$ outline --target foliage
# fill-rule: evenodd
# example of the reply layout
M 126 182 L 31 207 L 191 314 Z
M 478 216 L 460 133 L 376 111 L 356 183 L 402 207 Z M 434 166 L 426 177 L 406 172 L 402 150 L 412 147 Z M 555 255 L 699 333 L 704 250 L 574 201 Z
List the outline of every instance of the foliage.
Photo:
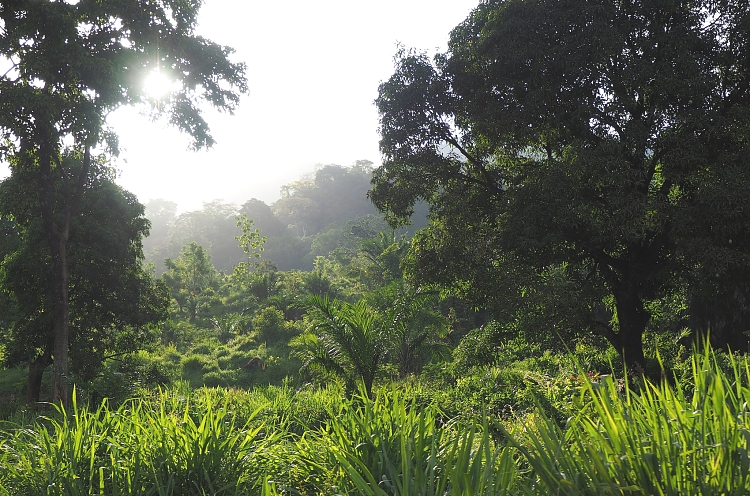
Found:
M 181 247 L 193 241 L 205 247 L 210 253 L 217 269 L 227 272 L 244 260 L 241 251 L 231 244 L 230 238 L 238 235 L 233 221 L 237 215 L 244 216 L 253 223 L 254 228 L 261 230 L 264 241 L 262 253 L 253 248 L 260 256 L 260 262 L 271 264 L 282 270 L 300 269 L 309 270 L 317 256 L 329 257 L 337 248 L 352 249 L 352 241 L 362 237 L 350 229 L 354 218 L 373 219 L 380 226 L 380 230 L 389 230 L 367 198 L 373 168 L 367 161 L 359 161 L 349 168 L 331 164 L 318 167 L 313 177 L 302 179 L 282 188 L 282 198 L 270 206 L 257 199 L 250 199 L 240 207 L 217 200 L 204 204 L 202 209 L 175 215 L 173 204 L 164 200 L 154 200 L 147 205 L 148 215 L 153 224 L 151 239 L 147 240 L 147 261 L 155 264 L 158 275 L 164 271 L 163 258 L 176 258 Z M 423 225 L 424 211 L 416 224 Z
M 289 321 L 285 321 L 283 312 L 273 307 L 266 307 L 258 312 L 256 316 L 252 321 L 253 328 L 258 334 L 258 339 L 272 346 L 280 341 L 288 342 L 295 330 L 293 323 Z
M 52 297 L 53 353 L 53 391 L 55 400 L 67 401 L 70 336 L 69 272 L 67 247 L 73 218 L 78 215 L 82 196 L 92 180 L 92 149 L 102 144 L 108 153 L 118 153 L 116 135 L 105 125 L 108 114 L 122 105 L 150 104 L 154 117 L 168 115 L 171 123 L 191 135 L 195 149 L 214 144 L 198 104 L 205 102 L 219 110 L 232 111 L 239 101 L 239 93 L 247 91 L 243 65 L 229 62 L 230 50 L 194 34 L 200 1 L 169 1 L 144 7 L 139 0 L 127 0 L 112 2 L 44 2 L 20 0 L 2 5 L 0 12 L 0 56 L 11 64 L 0 77 L 0 159 L 7 159 L 13 169 L 30 174 L 49 254 Z M 151 98 L 141 88 L 144 78 L 157 70 L 180 87 L 163 98 Z M 65 156 L 80 158 L 81 167 L 70 167 Z
M 745 494 L 750 488 L 750 462 L 748 458 L 747 407 L 749 395 L 750 367 L 732 359 L 729 374 L 722 373 L 716 354 L 707 349 L 692 356 L 691 392 L 686 389 L 689 383 L 661 381 L 657 384 L 646 381 L 639 393 L 630 392 L 609 375 L 582 382 L 577 402 L 580 412 L 562 429 L 542 416 L 531 429 L 509 438 L 532 469 L 534 474 L 530 485 L 537 492 L 545 491 L 564 494 L 597 494 L 628 491 L 636 493 L 673 495 L 690 494 Z
M 163 278 L 178 306 L 179 315 L 185 315 L 191 323 L 195 323 L 201 308 L 212 295 L 217 283 L 218 276 L 211 262 L 211 256 L 203 247 L 192 241 L 183 247 L 178 258 L 174 260 L 170 259 L 164 260 L 167 270 Z
M 71 372 L 76 379 L 85 383 L 92 380 L 108 356 L 133 352 L 154 339 L 152 323 L 165 319 L 168 301 L 165 287 L 153 278 L 142 265 L 143 257 L 141 239 L 148 231 L 148 222 L 143 216 L 143 207 L 134 196 L 113 183 L 105 164 L 98 160 L 88 186 L 81 196 L 80 206 L 81 214 L 72 219 L 69 235 L 67 265 L 70 272 L 70 355 L 73 360 Z M 13 297 L 4 308 L 4 319 L 7 325 L 5 363 L 11 365 L 25 362 L 30 364 L 28 402 L 39 401 L 40 372 L 52 361 L 53 324 L 52 317 L 54 304 L 51 278 L 49 249 L 44 237 L 39 207 L 28 172 L 16 170 L 0 184 L 0 212 L 6 221 L 6 236 L 17 241 L 16 245 L 2 256 L 2 283 L 4 291 Z M 75 156 L 65 156 L 64 161 L 81 163 Z M 54 181 L 58 189 L 64 188 L 63 181 Z M 68 163 L 68 167 L 75 168 L 75 163 Z
M 242 214 L 236 218 L 237 228 L 241 229 L 242 234 L 235 237 L 243 251 L 247 259 L 234 267 L 234 275 L 238 280 L 242 280 L 253 268 L 257 267 L 257 263 L 253 260 L 260 258 L 266 238 L 261 235 L 261 230 L 253 227 L 253 221 L 248 219 L 246 215 Z
M 78 407 L 74 401 L 71 411 L 58 409 L 55 415 L 28 428 L 11 430 L 0 452 L 3 470 L 0 476 L 0 487 L 6 494 L 23 495 L 53 494 L 62 495 L 96 494 L 105 495 L 135 494 L 139 495 L 248 494 L 260 478 L 258 460 L 263 458 L 265 449 L 276 441 L 274 433 L 264 431 L 264 424 L 255 420 L 256 412 L 252 413 L 244 424 L 235 425 L 235 416 L 228 411 L 227 400 L 217 400 L 217 394 L 207 391 L 192 404 L 176 392 L 161 394 L 152 402 L 134 400 L 110 411 L 106 402 L 93 411 Z
M 211 319 L 211 323 L 218 336 L 217 336 L 220 341 L 224 343 L 235 337 L 245 333 L 248 319 L 243 315 L 236 313 L 229 313 L 221 317 L 216 317 Z
M 381 312 L 386 323 L 384 333 L 386 334 L 389 357 L 397 366 L 399 378 L 403 378 L 411 374 L 419 374 L 423 365 L 435 357 L 448 355 L 448 350 L 443 340 L 448 332 L 448 322 L 437 310 L 438 293 L 419 287 L 413 287 L 399 278 L 378 291 L 371 292 L 365 299 Z
M 456 424 L 440 425 L 435 408 L 418 409 L 414 404 L 409 404 L 398 391 L 383 391 L 371 401 L 363 390 L 363 397 L 344 402 L 342 409 L 327 427 L 317 432 L 312 440 L 301 439 L 297 444 L 299 458 L 313 473 L 306 475 L 310 480 L 320 481 L 315 489 L 320 494 L 335 491 L 347 494 L 382 495 L 419 495 L 468 494 L 492 495 L 511 494 L 518 471 L 511 451 L 498 449 L 492 441 L 485 426 L 476 425 L 465 428 Z
M 337 295 L 337 291 L 333 282 L 330 276 L 331 270 L 331 265 L 328 260 L 322 257 L 319 257 L 315 259 L 313 270 L 302 274 L 303 289 L 308 293 L 322 297 L 335 298 Z
M 0 421 L 6 420 L 19 410 L 24 403 L 24 392 L 28 378 L 28 373 L 22 366 L 5 368 L 0 371 Z
M 184 212 L 173 218 L 169 223 L 166 233 L 162 234 L 161 243 L 152 249 L 150 261 L 157 265 L 160 274 L 167 268 L 162 265 L 165 258 L 176 258 L 184 245 L 194 242 L 204 247 L 211 256 L 217 269 L 229 273 L 235 265 L 243 261 L 244 257 L 242 250 L 235 241 L 235 237 L 242 233 L 237 223 L 238 209 L 236 205 L 218 200 L 209 202 L 204 202 L 202 209 L 194 211 Z M 158 220 L 159 211 L 155 212 Z
M 327 225 L 370 213 L 374 213 L 374 209 L 366 196 L 373 164 L 367 161 L 358 161 L 350 168 L 332 164 L 320 167 L 310 179 L 298 181 L 282 188 L 282 197 L 273 206 L 276 216 L 285 224 L 290 226 L 296 237 L 307 237 L 318 233 Z
M 361 381 L 367 396 L 371 394 L 375 377 L 385 358 L 384 342 L 386 338 L 377 314 L 362 299 L 354 305 L 331 299 L 327 296 L 311 295 L 306 301 L 306 307 L 315 314 L 312 319 L 312 330 L 295 339 L 289 344 L 294 348 L 293 356 L 301 360 L 304 369 L 324 371 L 344 379 L 350 391 Z
M 745 494 L 750 488 L 750 463 L 747 459 L 747 406 L 750 402 L 750 366 L 746 357 L 707 350 L 693 353 L 676 381 L 642 382 L 635 391 L 626 380 L 594 373 L 560 374 L 566 381 L 567 420 L 561 422 L 537 407 L 500 419 L 477 402 L 477 416 L 450 417 L 428 396 L 437 392 L 431 384 L 412 381 L 386 387 L 347 398 L 335 387 L 292 389 L 288 384 L 244 390 L 234 389 L 190 389 L 183 382 L 166 391 L 141 391 L 141 396 L 116 408 L 107 402 L 88 409 L 75 404 L 69 412 L 56 407 L 49 415 L 24 424 L 0 423 L 0 495 L 51 494 L 310 494 L 481 494 L 485 495 L 606 494 Z M 572 356 L 557 356 L 526 364 L 529 370 L 553 370 Z M 506 370 L 495 368 L 486 371 L 499 378 L 509 377 Z M 480 385 L 478 374 L 471 373 L 466 379 Z
M 605 336 L 632 366 L 643 363 L 643 334 L 650 320 L 648 304 L 682 289 L 691 295 L 693 316 L 705 311 L 704 321 L 727 319 L 725 314 L 710 311 L 718 303 L 733 317 L 727 323 L 741 340 L 747 290 L 742 279 L 748 270 L 747 217 L 740 214 L 750 202 L 748 167 L 750 76 L 748 61 L 748 12 L 744 2 L 645 3 L 499 0 L 483 2 L 451 34 L 448 51 L 430 60 L 425 54 L 403 49 L 397 54 L 395 74 L 379 88 L 378 104 L 384 166 L 374 172 L 372 200 L 395 221 L 410 214 L 417 200 L 431 203 L 431 224 L 413 242 L 407 271 L 420 283 L 437 283 L 492 309 L 497 317 L 510 322 L 520 314 L 543 314 L 546 329 L 584 329 Z

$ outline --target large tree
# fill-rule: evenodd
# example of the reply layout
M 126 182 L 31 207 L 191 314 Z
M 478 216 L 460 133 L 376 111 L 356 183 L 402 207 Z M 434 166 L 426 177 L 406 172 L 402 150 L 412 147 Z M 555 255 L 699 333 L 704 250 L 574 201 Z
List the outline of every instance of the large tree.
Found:
M 239 101 L 239 93 L 247 90 L 243 65 L 230 62 L 228 57 L 231 51 L 194 34 L 200 0 L 84 0 L 75 1 L 11 0 L 0 3 L 0 57 L 4 62 L 0 85 L 0 152 L 6 157 L 13 157 L 13 167 L 34 171 L 41 218 L 51 255 L 54 321 L 54 400 L 68 401 L 67 381 L 70 312 L 69 301 L 69 273 L 67 247 L 73 218 L 77 214 L 83 192 L 88 183 L 93 148 L 104 144 L 116 152 L 116 139 L 106 124 L 106 116 L 121 105 L 151 104 L 155 116 L 167 114 L 171 123 L 192 136 L 194 148 L 210 146 L 213 142 L 200 110 L 201 103 L 206 102 L 220 109 L 231 111 Z M 143 80 L 155 71 L 176 82 L 177 89 L 157 101 L 144 91 Z M 61 177 L 65 200 L 57 210 L 52 202 L 55 177 Z M 80 155 L 84 167 L 70 170 L 60 158 L 67 151 Z
M 148 222 L 143 216 L 143 207 L 132 194 L 119 188 L 98 161 L 91 165 L 94 173 L 81 199 L 81 211 L 85 214 L 72 218 L 68 251 L 68 264 L 70 271 L 70 327 L 72 366 L 70 372 L 83 381 L 91 380 L 108 355 L 130 353 L 145 344 L 150 334 L 150 324 L 166 317 L 168 302 L 166 287 L 156 282 L 143 267 L 142 237 L 148 233 Z M 5 242 L 0 253 L 0 281 L 4 293 L 11 297 L 2 310 L 6 348 L 5 365 L 28 364 L 27 404 L 39 401 L 42 373 L 52 363 L 54 339 L 54 289 L 52 282 L 54 275 L 49 270 L 51 256 L 45 238 L 32 173 L 14 170 L 12 175 L 0 184 L 0 214 Z M 57 178 L 54 203 L 65 200 L 60 196 L 62 179 Z M 76 158 L 64 155 L 62 159 L 68 167 L 75 168 Z
M 701 288 L 705 279 L 737 283 L 735 274 L 747 274 L 750 194 L 750 10 L 745 0 L 669 2 L 665 1 L 489 0 L 481 3 L 451 34 L 448 51 L 431 59 L 422 53 L 402 50 L 397 57 L 395 74 L 378 89 L 384 166 L 376 171 L 371 199 L 394 220 L 407 216 L 418 199 L 432 204 L 432 223 L 413 241 L 410 269 L 419 281 L 449 285 L 500 311 L 542 312 L 561 319 L 548 321 L 550 331 L 570 316 L 607 337 L 631 366 L 643 363 L 643 334 L 650 320 L 649 304 L 684 287 Z M 708 303 L 722 293 L 696 290 L 690 292 Z M 723 292 L 729 296 L 745 290 L 737 284 Z

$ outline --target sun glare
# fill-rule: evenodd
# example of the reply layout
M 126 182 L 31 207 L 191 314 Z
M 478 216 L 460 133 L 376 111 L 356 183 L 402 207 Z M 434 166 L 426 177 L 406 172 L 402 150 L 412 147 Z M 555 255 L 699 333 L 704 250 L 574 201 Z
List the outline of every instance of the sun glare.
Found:
M 175 89 L 176 83 L 165 74 L 159 70 L 156 70 L 147 76 L 144 82 L 144 88 L 146 93 L 153 98 L 161 98 L 167 95 Z

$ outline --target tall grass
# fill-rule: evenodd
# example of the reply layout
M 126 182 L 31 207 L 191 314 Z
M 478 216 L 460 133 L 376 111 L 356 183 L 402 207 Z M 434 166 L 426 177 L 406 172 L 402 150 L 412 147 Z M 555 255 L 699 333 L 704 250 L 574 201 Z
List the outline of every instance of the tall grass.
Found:
M 60 410 L 30 426 L 0 424 L 0 495 L 280 495 L 330 494 L 422 496 L 453 495 L 735 495 L 750 493 L 750 368 L 747 360 L 706 351 L 693 355 L 690 376 L 682 381 L 644 382 L 635 393 L 610 376 L 583 377 L 573 403 L 579 408 L 563 427 L 540 410 L 505 425 L 487 418 L 478 424 L 447 420 L 437 408 L 410 399 L 398 388 L 380 390 L 372 400 L 363 395 L 341 400 L 336 391 L 297 392 L 285 387 L 255 391 L 178 389 L 135 400 L 110 410 L 105 402 L 92 412 L 76 405 L 68 412 Z M 494 441 L 489 431 L 501 431 L 503 441 Z
M 510 494 L 519 473 L 514 458 L 514 451 L 509 449 L 497 449 L 491 439 L 486 425 L 461 426 L 455 423 L 442 424 L 435 407 L 419 408 L 395 389 L 389 392 L 382 391 L 371 401 L 365 394 L 345 402 L 341 410 L 328 425 L 317 432 L 300 438 L 296 444 L 296 455 L 309 469 L 306 479 L 316 481 L 314 491 L 319 494 L 398 495 L 431 495 L 460 494 L 493 495 Z
M 729 373 L 724 372 L 714 352 L 707 350 L 692 357 L 692 380 L 686 383 L 646 382 L 636 395 L 607 375 L 597 381 L 585 381 L 581 393 L 581 412 L 570 420 L 564 430 L 544 416 L 511 439 L 533 470 L 533 475 L 523 486 L 523 494 L 591 495 L 612 494 L 674 495 L 737 495 L 750 493 L 750 458 L 748 454 L 750 409 L 750 368 L 730 355 Z
M 71 412 L 60 409 L 32 427 L 5 429 L 8 436 L 0 446 L 0 494 L 19 495 L 203 495 L 248 494 L 262 483 L 262 474 L 254 471 L 259 465 L 252 459 L 275 441 L 275 433 L 264 432 L 262 422 L 253 422 L 257 410 L 244 425 L 235 425 L 234 417 L 227 413 L 226 404 L 216 403 L 214 396 L 209 389 L 194 405 L 178 394 L 161 394 L 155 403 L 142 400 L 131 401 L 114 410 L 109 410 L 105 401 L 95 412 L 80 408 L 74 403 Z

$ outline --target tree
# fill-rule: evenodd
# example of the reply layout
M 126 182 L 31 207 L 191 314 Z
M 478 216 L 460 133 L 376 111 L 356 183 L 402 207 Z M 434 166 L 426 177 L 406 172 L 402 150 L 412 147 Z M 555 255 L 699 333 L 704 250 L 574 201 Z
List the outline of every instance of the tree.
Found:
M 252 329 L 258 333 L 258 341 L 265 343 L 270 346 L 277 345 L 281 340 L 288 341 L 290 330 L 290 326 L 284 318 L 284 313 L 275 307 L 269 306 L 260 310 L 252 320 Z
M 191 242 L 196 242 L 205 248 L 211 255 L 214 264 L 218 270 L 230 272 L 234 266 L 243 259 L 243 253 L 235 241 L 235 237 L 241 231 L 236 221 L 237 213 L 236 205 L 218 200 L 204 202 L 201 210 L 181 213 L 174 221 L 169 232 L 169 244 L 164 255 L 175 256 L 183 246 Z
M 150 339 L 150 324 L 165 318 L 168 301 L 165 289 L 143 269 L 142 237 L 148 233 L 148 222 L 143 216 L 144 207 L 133 196 L 113 183 L 102 163 L 98 160 L 93 164 L 94 173 L 81 199 L 81 211 L 85 214 L 72 219 L 68 249 L 68 263 L 70 274 L 70 312 L 72 373 L 85 382 L 96 375 L 109 354 L 124 354 L 138 349 Z M 52 275 L 49 270 L 50 256 L 39 213 L 39 206 L 34 190 L 33 174 L 16 169 L 0 186 L 0 215 L 4 221 L 5 233 L 16 240 L 13 246 L 4 243 L 0 273 L 3 290 L 11 296 L 12 304 L 3 309 L 9 328 L 5 360 L 9 366 L 28 362 L 29 372 L 26 402 L 33 403 L 39 401 L 42 373 L 52 363 L 54 338 Z M 62 155 L 69 168 L 83 165 L 73 156 Z M 62 179 L 57 179 L 53 202 L 63 201 L 60 190 Z
M 274 204 L 274 211 L 277 217 L 295 229 L 296 236 L 303 237 L 315 235 L 323 228 L 333 223 L 342 222 L 354 217 L 376 212 L 366 195 L 372 170 L 370 161 L 358 160 L 351 168 L 333 164 L 318 166 L 313 178 L 298 181 L 293 183 L 283 190 L 281 199 Z
M 371 199 L 396 222 L 407 216 L 420 198 L 432 204 L 431 225 L 412 244 L 409 268 L 417 280 L 449 286 L 509 317 L 548 308 L 562 319 L 547 326 L 566 325 L 553 300 L 562 290 L 578 323 L 604 335 L 632 367 L 644 364 L 643 335 L 651 317 L 647 305 L 686 286 L 700 286 L 704 277 L 726 282 L 733 272 L 747 273 L 748 217 L 740 213 L 750 205 L 750 14 L 745 1 L 636 2 L 552 0 L 492 0 L 482 3 L 451 34 L 448 52 L 429 59 L 425 54 L 401 49 L 393 76 L 380 86 L 377 101 L 384 166 L 375 171 Z
M 246 261 L 242 261 L 234 267 L 234 274 L 239 281 L 244 281 L 249 273 L 258 267 L 261 254 L 264 248 L 266 237 L 261 235 L 261 229 L 254 227 L 254 223 L 244 213 L 236 217 L 236 227 L 241 230 L 241 234 L 235 238 L 246 257 Z
M 178 304 L 179 312 L 187 314 L 190 323 L 195 323 L 201 302 L 205 299 L 206 294 L 217 286 L 217 273 L 212 263 L 210 254 L 201 246 L 193 241 L 183 247 L 177 259 L 166 259 L 165 264 L 167 271 L 162 277 L 169 288 L 172 296 Z
M 377 313 L 362 300 L 353 305 L 332 300 L 327 296 L 312 295 L 306 301 L 307 308 L 314 313 L 312 322 L 313 330 L 296 338 L 289 344 L 296 349 L 291 355 L 303 361 L 303 368 L 321 370 L 343 378 L 350 390 L 354 388 L 357 382 L 361 381 L 367 395 L 371 396 L 372 388 L 376 374 L 382 365 L 385 355 L 385 335 Z
M 260 200 L 253 198 L 243 204 L 240 210 L 240 214 L 245 216 L 253 221 L 254 225 L 262 231 L 267 236 L 279 237 L 286 233 L 286 226 L 276 217 L 271 209 L 267 204 Z
M 399 377 L 404 378 L 412 374 L 419 374 L 423 366 L 435 357 L 448 354 L 449 348 L 442 339 L 447 337 L 449 324 L 449 320 L 440 313 L 438 305 L 440 297 L 437 291 L 431 291 L 421 287 L 414 287 L 402 279 L 392 280 L 388 285 L 366 294 L 364 300 L 381 315 L 389 358 L 397 366 Z
M 147 261 L 153 261 L 157 275 L 161 274 L 164 270 L 163 261 L 168 255 L 163 255 L 164 250 L 166 250 L 168 245 L 170 229 L 174 222 L 176 217 L 177 207 L 176 203 L 162 199 L 149 200 L 145 205 L 146 215 L 151 224 L 149 235 L 143 242 L 145 255 Z
M 239 101 L 239 92 L 247 91 L 243 65 L 229 62 L 231 50 L 194 35 L 200 0 L 168 0 L 146 3 L 136 0 L 58 2 L 31 0 L 12 0 L 0 5 L 0 57 L 11 62 L 11 68 L 0 77 L 0 137 L 3 157 L 12 157 L 12 167 L 35 172 L 41 217 L 51 256 L 54 294 L 54 400 L 68 402 L 67 382 L 70 313 L 68 252 L 67 247 L 73 218 L 76 214 L 89 178 L 92 148 L 103 144 L 116 153 L 116 138 L 106 126 L 106 116 L 121 105 L 151 104 L 154 116 L 168 115 L 171 123 L 191 135 L 196 149 L 213 144 L 206 121 L 201 117 L 200 104 L 206 102 L 222 110 L 231 111 Z M 163 99 L 148 97 L 141 82 L 154 70 L 179 84 L 179 88 Z M 55 176 L 64 177 L 65 200 L 56 211 L 51 202 Z M 60 158 L 64 152 L 78 154 L 84 166 L 71 171 Z

